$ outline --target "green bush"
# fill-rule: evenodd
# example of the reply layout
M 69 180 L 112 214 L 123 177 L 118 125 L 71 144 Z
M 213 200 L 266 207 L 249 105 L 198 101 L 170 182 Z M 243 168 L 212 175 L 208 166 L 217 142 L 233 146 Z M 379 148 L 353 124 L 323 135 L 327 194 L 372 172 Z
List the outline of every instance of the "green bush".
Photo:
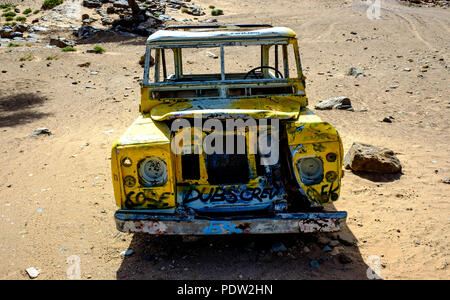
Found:
M 214 5 L 210 5 L 209 7 L 210 9 L 214 9 L 216 7 Z
M 96 53 L 101 54 L 105 53 L 106 51 L 105 49 L 98 45 L 97 45 L 93 47 L 93 49 Z
M 7 17 L 15 17 L 16 15 L 16 13 L 14 12 L 5 12 L 7 13 L 3 13 L 2 16 Z
M 72 52 L 77 51 L 77 49 L 71 46 L 67 46 L 67 47 L 61 49 L 62 52 Z
M 34 14 L 38 14 L 40 11 L 41 10 L 36 10 L 32 13 Z
M 10 21 L 14 20 L 14 18 L 10 16 L 8 17 L 6 17 L 6 21 Z
M 25 14 L 30 14 L 32 12 L 31 8 L 28 8 L 24 10 L 23 13 L 23 14 L 27 15 Z
M 21 17 L 16 17 L 16 21 L 24 23 L 26 21 L 26 17 L 20 16 Z
M 47 56 L 46 59 L 47 60 L 56 60 L 58 58 L 56 54 L 52 54 L 54 55 Z
M 51 9 L 63 3 L 63 0 L 45 0 L 43 4 L 42 5 L 42 9 Z
M 11 43 L 11 41 L 8 45 L 8 47 L 20 47 L 20 45 L 19 44 Z
M 188 9 L 186 8 L 182 8 L 181 12 L 183 13 L 187 13 L 188 11 Z
M 32 53 L 28 53 L 18 59 L 21 61 L 31 61 L 35 58 L 33 54 Z
M 14 7 L 17 5 L 11 4 L 0 4 L 0 9 L 11 9 L 9 8 Z
M 217 10 L 212 10 L 211 13 L 213 16 L 223 15 L 223 10 L 221 9 L 215 9 Z

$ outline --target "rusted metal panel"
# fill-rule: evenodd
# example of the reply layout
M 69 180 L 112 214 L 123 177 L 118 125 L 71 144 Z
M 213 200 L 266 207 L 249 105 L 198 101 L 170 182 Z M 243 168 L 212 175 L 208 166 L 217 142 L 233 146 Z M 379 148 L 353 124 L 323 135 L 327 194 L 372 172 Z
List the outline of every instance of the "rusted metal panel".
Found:
M 130 233 L 144 233 L 158 235 L 216 235 L 239 234 L 261 234 L 284 233 L 301 233 L 324 232 L 332 232 L 339 231 L 347 216 L 346 212 L 309 212 L 276 214 L 272 217 L 265 218 L 245 219 L 218 219 L 214 220 L 198 219 L 192 217 L 172 215 L 158 215 L 147 213 L 138 213 L 135 211 L 119 211 L 115 213 L 116 226 L 119 231 Z

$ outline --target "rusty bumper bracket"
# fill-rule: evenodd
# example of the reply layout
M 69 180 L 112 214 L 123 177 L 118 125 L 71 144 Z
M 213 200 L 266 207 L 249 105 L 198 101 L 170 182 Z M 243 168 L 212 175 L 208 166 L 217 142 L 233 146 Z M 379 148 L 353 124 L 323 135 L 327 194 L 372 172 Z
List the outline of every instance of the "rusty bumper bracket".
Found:
M 224 219 L 216 220 L 197 219 L 194 217 L 190 217 L 174 215 L 152 214 L 140 212 L 118 210 L 115 214 L 116 227 L 120 231 L 130 233 L 145 233 L 159 235 L 165 234 L 170 235 L 200 235 L 248 234 L 294 233 L 331 232 L 339 231 L 347 216 L 347 212 L 310 212 L 288 213 L 280 213 L 276 214 L 272 217 L 251 219 L 238 219 L 228 220 Z

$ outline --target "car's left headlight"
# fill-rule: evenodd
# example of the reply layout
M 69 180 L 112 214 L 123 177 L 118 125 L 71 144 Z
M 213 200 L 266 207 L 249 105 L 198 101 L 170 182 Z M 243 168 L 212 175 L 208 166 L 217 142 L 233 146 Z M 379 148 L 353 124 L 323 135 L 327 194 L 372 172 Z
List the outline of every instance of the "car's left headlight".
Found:
M 299 172 L 302 183 L 306 185 L 312 185 L 320 183 L 323 179 L 323 175 L 324 171 L 323 167 L 323 163 L 321 159 L 317 157 L 305 157 L 299 159 L 296 164 L 298 172 Z
M 167 167 L 166 162 L 162 159 L 158 157 L 151 157 L 147 158 L 141 162 L 139 167 L 139 171 L 141 178 L 144 182 L 144 185 L 149 186 L 158 186 L 162 185 L 166 183 L 168 179 Z

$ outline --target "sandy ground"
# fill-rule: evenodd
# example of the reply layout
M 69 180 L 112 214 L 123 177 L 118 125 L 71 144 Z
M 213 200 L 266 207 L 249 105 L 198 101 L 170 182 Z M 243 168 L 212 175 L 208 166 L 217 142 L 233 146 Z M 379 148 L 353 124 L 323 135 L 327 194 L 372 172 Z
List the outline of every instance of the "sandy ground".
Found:
M 212 4 L 226 12 L 218 18 L 221 23 L 267 23 L 291 27 L 297 32 L 307 79 L 307 91 L 311 106 L 328 97 L 350 96 L 356 111 L 315 111 L 324 119 L 336 126 L 342 136 L 346 151 L 355 140 L 394 149 L 403 165 L 404 173 L 396 177 L 357 175 L 347 171 L 343 180 L 341 197 L 331 209 L 346 210 L 349 217 L 343 232 L 355 237 L 355 246 L 338 246 L 339 251 L 352 259 L 351 264 L 342 264 L 338 258 L 322 251 L 317 235 L 206 237 L 191 241 L 175 237 L 154 237 L 117 233 L 113 218 L 115 208 L 110 175 L 110 150 L 113 143 L 138 115 L 139 91 L 138 81 L 142 72 L 138 60 L 144 49 L 142 39 L 102 42 L 107 53 L 100 55 L 84 53 L 99 41 L 78 45 L 76 53 L 63 53 L 57 49 L 45 49 L 46 43 L 0 50 L 0 83 L 0 262 L 0 279 L 27 279 L 25 268 L 34 267 L 40 271 L 39 279 L 65 279 L 67 270 L 73 265 L 73 254 L 79 258 L 82 279 L 367 279 L 367 268 L 378 269 L 382 279 L 450 279 L 449 255 L 450 185 L 442 183 L 443 177 L 450 177 L 449 84 L 450 10 L 438 8 L 418 8 L 401 5 L 394 1 L 382 0 L 381 19 L 372 21 L 366 16 L 367 5 L 359 1 L 306 0 L 302 1 L 196 0 L 204 9 Z M 351 65 L 361 69 L 369 76 L 357 78 L 344 75 Z M 52 136 L 28 137 L 37 127 L 49 127 Z M 269 251 L 275 242 L 282 242 L 289 250 L 280 254 Z M 212 59 L 199 52 L 196 63 L 208 65 Z M 35 60 L 22 62 L 18 58 L 31 51 Z M 136 252 L 125 258 L 119 253 L 130 248 Z M 310 260 L 320 261 L 320 269 L 310 268 Z M 394 116 L 393 123 L 380 122 L 386 116 Z M 57 53 L 57 59 L 49 61 L 44 58 Z M 91 62 L 87 68 L 77 64 Z M 27 0 L 20 7 L 27 8 Z M 311 251 L 303 251 L 306 245 Z

